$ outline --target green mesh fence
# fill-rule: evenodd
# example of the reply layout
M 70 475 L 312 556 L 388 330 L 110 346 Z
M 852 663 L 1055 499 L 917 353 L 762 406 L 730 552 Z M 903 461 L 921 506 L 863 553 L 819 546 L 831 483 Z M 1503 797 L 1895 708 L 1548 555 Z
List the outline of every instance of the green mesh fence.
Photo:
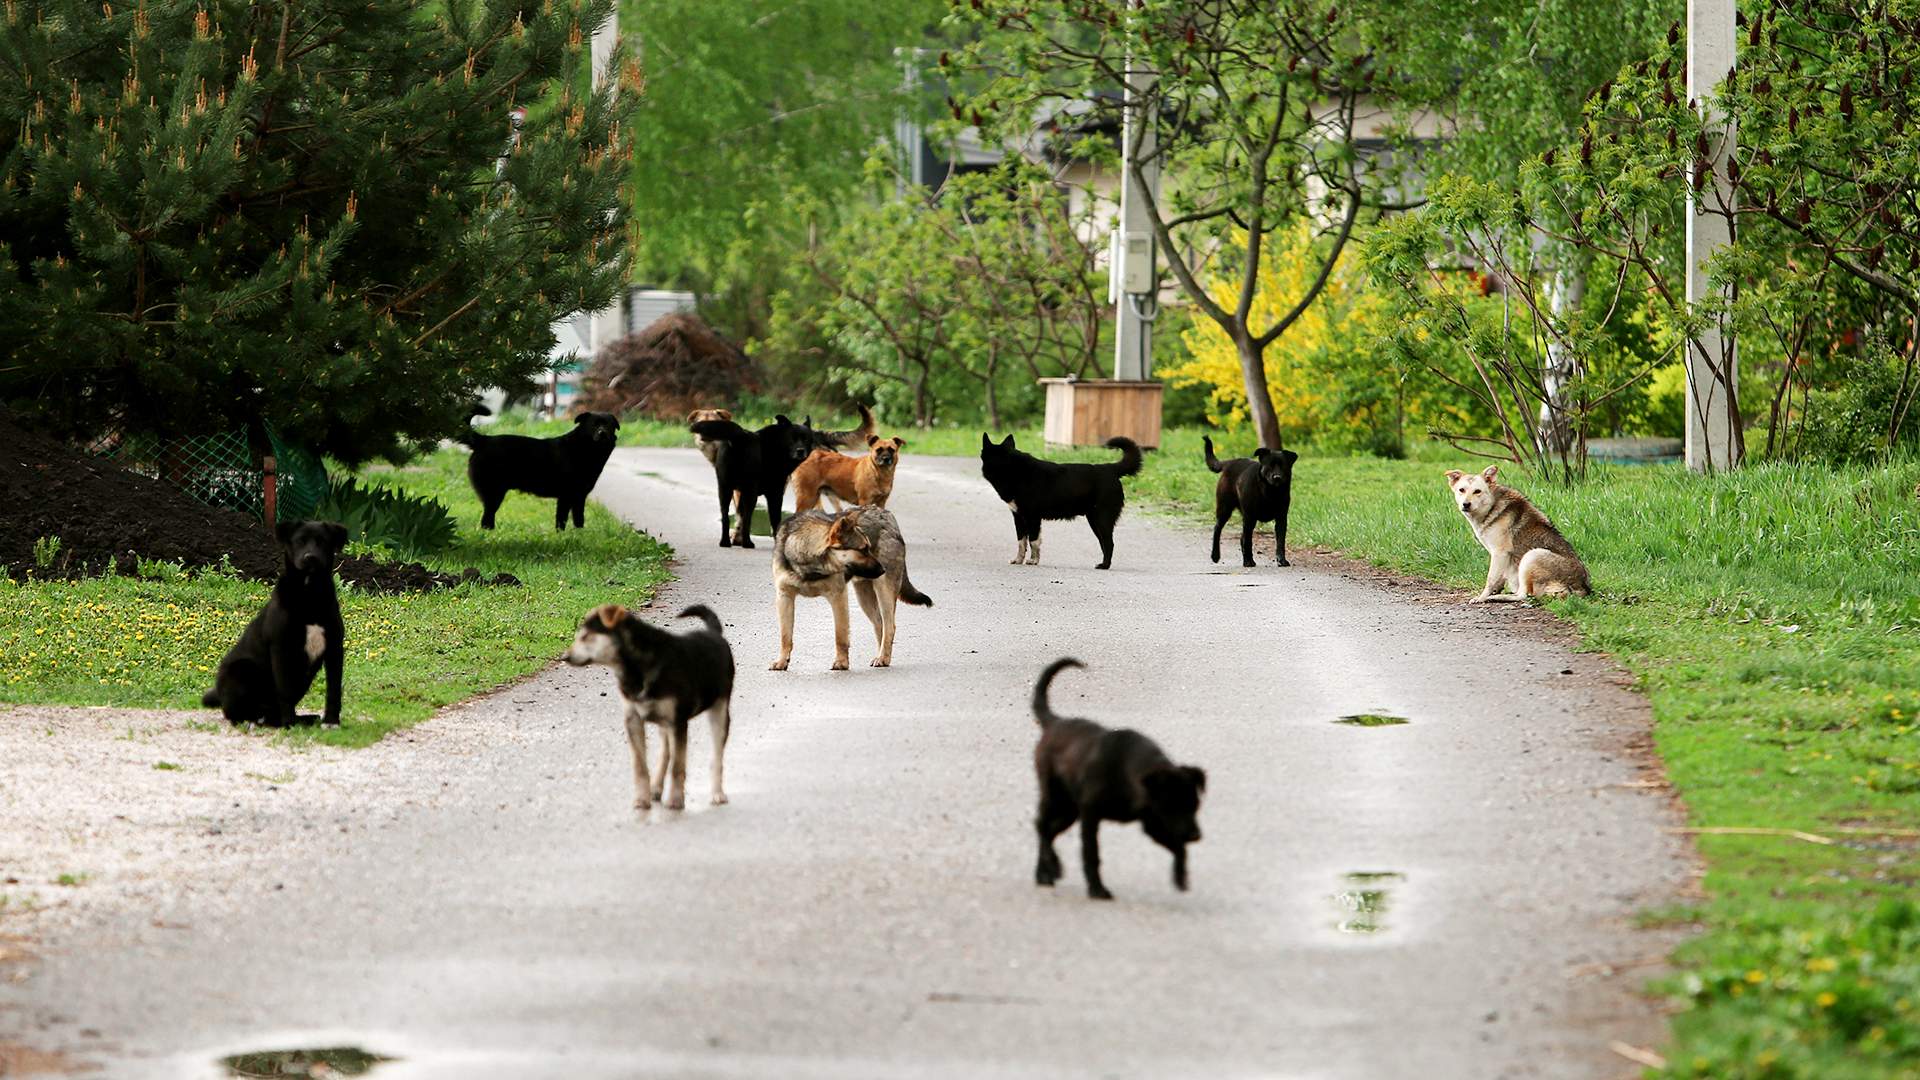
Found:
M 265 491 L 263 466 L 251 449 L 244 428 L 213 434 L 167 439 L 139 436 L 118 438 L 109 445 L 92 446 L 93 453 L 127 469 L 171 483 L 201 502 L 242 512 L 263 520 Z M 281 521 L 309 517 L 329 489 L 327 475 L 319 456 L 285 443 L 269 425 L 267 433 L 276 462 L 276 515 Z

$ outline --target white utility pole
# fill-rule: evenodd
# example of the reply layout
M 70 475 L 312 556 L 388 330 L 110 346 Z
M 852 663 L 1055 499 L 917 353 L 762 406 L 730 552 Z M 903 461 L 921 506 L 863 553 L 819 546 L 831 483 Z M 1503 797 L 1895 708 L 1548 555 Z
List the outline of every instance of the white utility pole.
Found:
M 1116 304 L 1115 379 L 1141 382 L 1151 377 L 1151 333 L 1158 300 L 1154 237 L 1148 199 L 1142 194 L 1141 184 L 1156 202 L 1159 194 L 1159 177 L 1152 100 L 1157 74 L 1130 61 L 1123 112 L 1121 193 L 1119 223 L 1110 257 L 1110 297 Z M 1147 161 L 1136 179 L 1133 160 Z
M 1686 242 L 1687 277 L 1685 295 L 1690 307 L 1710 297 L 1708 264 L 1715 253 L 1730 242 L 1730 219 L 1721 212 L 1732 207 L 1735 198 L 1726 168 L 1737 142 L 1733 122 L 1712 95 L 1734 66 L 1736 55 L 1735 0 L 1688 0 L 1687 93 L 1702 115 L 1707 130 L 1709 167 L 1705 184 L 1694 187 L 1690 168 Z M 1738 433 L 1735 429 L 1736 350 L 1724 322 L 1716 321 L 1686 345 L 1685 462 L 1692 471 L 1714 471 L 1738 466 Z

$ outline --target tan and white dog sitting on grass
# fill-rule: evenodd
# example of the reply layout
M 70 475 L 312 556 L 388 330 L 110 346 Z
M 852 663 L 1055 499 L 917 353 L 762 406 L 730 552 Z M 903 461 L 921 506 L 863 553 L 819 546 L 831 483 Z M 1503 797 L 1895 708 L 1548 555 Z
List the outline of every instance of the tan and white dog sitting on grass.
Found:
M 1496 482 L 1497 464 L 1475 474 L 1450 469 L 1446 474 L 1452 495 L 1478 541 L 1489 551 L 1490 563 L 1483 591 L 1468 602 L 1519 601 L 1531 596 L 1590 595 L 1589 572 L 1572 547 L 1548 519 L 1519 492 Z

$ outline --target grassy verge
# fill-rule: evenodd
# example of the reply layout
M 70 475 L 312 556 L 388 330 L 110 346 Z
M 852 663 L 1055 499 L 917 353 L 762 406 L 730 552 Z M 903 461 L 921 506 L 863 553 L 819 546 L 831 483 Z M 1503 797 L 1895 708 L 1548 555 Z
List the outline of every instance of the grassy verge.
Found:
M 1611 653 L 1640 677 L 1653 706 L 1658 747 L 1697 827 L 1797 830 L 1835 841 L 1824 845 L 1781 835 L 1701 835 L 1709 899 L 1696 907 L 1647 917 L 1697 922 L 1704 930 L 1677 954 L 1680 974 L 1660 987 L 1680 1005 L 1664 1075 L 1676 1077 L 1908 1077 L 1920 1075 L 1920 910 L 1912 904 L 1920 848 L 1920 594 L 1920 463 L 1834 468 L 1773 463 L 1707 479 L 1671 467 L 1603 468 L 1579 489 L 1563 489 L 1509 475 L 1562 526 L 1590 564 L 1600 595 L 1551 605 L 1578 628 L 1587 647 Z M 1486 558 L 1452 508 L 1437 464 L 1309 455 L 1296 467 L 1293 541 L 1324 546 L 1470 590 L 1483 581 Z M 1199 461 L 1198 433 L 1177 430 L 1136 481 L 1134 498 L 1209 523 L 1213 477 Z M 1244 436 L 1223 449 L 1246 452 Z
M 537 670 L 562 651 L 582 613 L 607 600 L 642 603 L 666 577 L 667 548 L 623 525 L 596 504 L 588 505 L 586 529 L 555 533 L 550 501 L 510 494 L 491 534 L 477 529 L 479 508 L 465 479 L 465 452 L 444 450 L 403 469 L 380 470 L 389 481 L 414 494 L 437 496 L 458 516 L 462 533 L 453 548 L 425 561 L 438 569 L 512 573 L 525 583 L 522 588 L 467 585 L 423 594 L 381 595 L 342 590 L 348 642 L 341 728 L 296 730 L 292 737 L 342 745 L 367 745 L 448 705 Z M 268 595 L 267 584 L 161 568 L 148 578 L 109 577 L 72 582 L 0 582 L 0 703 L 45 703 L 195 709 L 218 661 Z M 320 685 L 307 698 L 308 711 L 318 711 Z

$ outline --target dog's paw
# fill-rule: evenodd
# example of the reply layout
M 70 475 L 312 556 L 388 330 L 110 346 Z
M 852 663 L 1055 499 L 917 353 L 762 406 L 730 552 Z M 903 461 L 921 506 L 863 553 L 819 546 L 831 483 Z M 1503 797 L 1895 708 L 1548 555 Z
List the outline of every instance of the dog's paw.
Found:
M 1057 882 L 1059 876 L 1044 870 L 1036 872 L 1035 879 L 1036 885 L 1040 887 L 1053 887 Z
M 666 809 L 678 811 L 684 809 L 684 797 L 680 795 L 676 795 L 665 800 L 663 804 Z
M 710 798 L 710 805 L 725 805 L 729 801 L 727 795 L 721 791 L 714 791 Z
M 1480 594 L 1469 598 L 1466 602 L 1470 604 L 1486 603 L 1490 597 L 1486 594 Z
M 874 657 L 870 663 L 870 667 L 884 668 L 890 666 L 890 659 L 883 657 Z
M 769 666 L 769 671 L 784 671 L 788 670 L 789 661 L 784 658 L 772 662 Z
M 1256 564 L 1254 560 L 1250 559 L 1244 559 L 1242 564 L 1244 568 L 1255 568 Z
M 1218 564 L 1221 560 L 1221 556 L 1219 552 L 1215 551 L 1210 554 L 1211 563 Z
M 729 548 L 733 546 L 733 543 L 730 537 L 723 537 L 719 543 L 719 546 L 723 548 Z
M 1088 894 L 1089 899 L 1096 900 L 1110 901 L 1114 899 L 1114 895 L 1102 885 L 1089 886 Z
M 1109 562 L 1102 562 L 1094 566 L 1094 569 L 1104 570 L 1110 569 L 1111 563 Z
M 1283 557 L 1277 560 L 1276 565 L 1280 567 L 1288 567 L 1292 565 L 1288 560 Z
M 749 537 L 739 540 L 737 546 L 747 549 L 754 549 L 756 546 Z
M 643 795 L 633 801 L 633 809 L 644 812 L 650 810 L 652 803 L 652 799 L 647 796 Z
M 1010 561 L 1010 565 L 1023 565 L 1025 561 L 1024 557 L 1016 555 L 1016 558 Z
M 850 665 L 848 659 L 843 658 L 836 659 L 830 667 L 831 671 L 842 671 L 849 670 Z

